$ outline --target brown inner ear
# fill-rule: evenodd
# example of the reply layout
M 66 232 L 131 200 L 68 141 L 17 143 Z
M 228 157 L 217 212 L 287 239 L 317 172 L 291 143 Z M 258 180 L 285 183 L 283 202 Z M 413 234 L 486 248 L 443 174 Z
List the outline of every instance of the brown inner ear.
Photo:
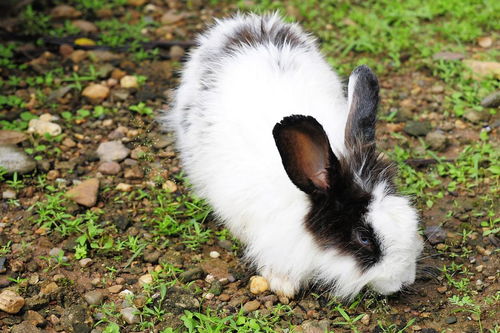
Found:
M 300 132 L 296 132 L 291 135 L 292 140 L 295 141 L 292 146 L 295 151 L 296 161 L 298 169 L 303 171 L 304 176 L 308 179 L 318 188 L 326 191 L 329 187 L 327 167 L 329 167 L 328 158 L 328 142 L 325 142 L 319 138 L 312 138 L 304 133 Z

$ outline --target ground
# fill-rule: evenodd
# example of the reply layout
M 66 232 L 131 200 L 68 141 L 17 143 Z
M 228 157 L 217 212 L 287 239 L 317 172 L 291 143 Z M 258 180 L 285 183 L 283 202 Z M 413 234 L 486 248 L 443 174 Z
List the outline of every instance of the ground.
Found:
M 0 156 L 0 308 L 0 327 L 3 332 L 346 332 L 498 332 L 499 284 L 498 139 L 500 3 L 494 0 L 376 1 L 268 1 L 90 0 L 46 1 L 4 1 L 0 15 Z M 238 10 L 279 11 L 316 35 L 327 60 L 345 78 L 358 64 L 368 64 L 379 76 L 382 97 L 377 137 L 379 149 L 399 166 L 398 184 L 402 192 L 412 197 L 421 214 L 421 232 L 426 241 L 417 280 L 410 290 L 386 298 L 365 290 L 352 303 L 331 299 L 321 290 L 304 290 L 296 299 L 281 298 L 268 291 L 252 294 L 249 285 L 254 272 L 240 260 L 244 247 L 217 223 L 205 202 L 192 195 L 176 156 L 171 133 L 162 133 L 154 117 L 159 109 L 167 110 L 184 58 L 197 32 L 216 17 L 228 16 Z

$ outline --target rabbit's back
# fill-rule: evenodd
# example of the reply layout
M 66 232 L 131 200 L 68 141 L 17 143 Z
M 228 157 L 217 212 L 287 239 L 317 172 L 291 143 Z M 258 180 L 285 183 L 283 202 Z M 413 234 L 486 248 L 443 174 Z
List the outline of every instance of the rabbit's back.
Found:
M 313 39 L 296 25 L 283 23 L 277 15 L 261 16 L 239 16 L 221 21 L 198 39 L 199 46 L 192 52 L 184 70 L 173 108 L 168 120 L 177 133 L 177 142 L 184 168 L 198 194 L 206 198 L 222 218 L 228 222 L 231 230 L 244 240 L 252 235 L 242 235 L 241 229 L 231 228 L 231 223 L 269 221 L 277 212 L 295 207 L 295 216 L 305 215 L 308 209 L 305 195 L 291 183 L 284 169 L 272 135 L 273 126 L 287 115 L 298 114 L 314 116 L 325 128 L 334 151 L 340 154 L 344 152 L 344 130 L 347 113 L 347 106 L 340 81 L 319 53 Z

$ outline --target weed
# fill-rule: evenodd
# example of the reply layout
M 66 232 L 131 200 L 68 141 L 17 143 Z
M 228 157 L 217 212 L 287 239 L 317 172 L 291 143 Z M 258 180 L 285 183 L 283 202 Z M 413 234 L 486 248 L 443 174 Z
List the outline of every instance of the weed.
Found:
M 148 116 L 153 114 L 153 110 L 152 108 L 147 106 L 144 102 L 140 102 L 139 104 L 133 105 L 129 107 L 129 110 L 139 113 L 141 115 L 148 115 Z
M 46 15 L 46 14 L 35 11 L 31 5 L 27 5 L 21 16 L 23 24 L 23 30 L 26 34 L 31 35 L 41 35 L 45 33 L 49 28 L 50 16 Z

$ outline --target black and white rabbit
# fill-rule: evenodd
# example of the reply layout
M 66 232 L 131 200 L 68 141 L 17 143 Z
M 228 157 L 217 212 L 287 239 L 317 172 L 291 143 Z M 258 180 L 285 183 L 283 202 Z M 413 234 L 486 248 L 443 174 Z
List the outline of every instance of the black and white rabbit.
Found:
M 297 25 L 283 22 L 277 14 L 261 16 L 249 14 L 221 20 L 199 37 L 182 74 L 181 84 L 176 93 L 172 111 L 161 119 L 166 126 L 175 131 L 182 164 L 197 194 L 206 199 L 225 226 L 246 245 L 246 256 L 269 282 L 272 291 L 291 297 L 303 286 L 313 283 L 329 287 L 333 295 L 346 298 L 353 297 L 366 285 L 383 294 L 393 293 L 414 282 L 417 258 L 422 250 L 422 242 L 417 230 L 419 217 L 407 198 L 397 194 L 392 179 L 392 167 L 375 152 L 375 127 L 379 88 L 377 78 L 367 66 L 355 68 L 349 79 L 348 98 L 344 97 L 342 83 L 319 52 L 315 40 Z

